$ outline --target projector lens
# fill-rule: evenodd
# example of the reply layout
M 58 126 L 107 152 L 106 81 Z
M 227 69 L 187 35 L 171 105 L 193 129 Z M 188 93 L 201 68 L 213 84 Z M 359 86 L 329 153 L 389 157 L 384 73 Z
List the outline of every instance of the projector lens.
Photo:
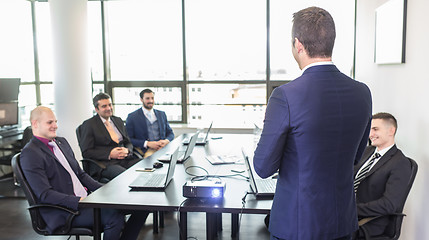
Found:
M 220 190 L 218 189 L 212 189 L 212 197 L 216 198 L 219 197 L 220 197 Z

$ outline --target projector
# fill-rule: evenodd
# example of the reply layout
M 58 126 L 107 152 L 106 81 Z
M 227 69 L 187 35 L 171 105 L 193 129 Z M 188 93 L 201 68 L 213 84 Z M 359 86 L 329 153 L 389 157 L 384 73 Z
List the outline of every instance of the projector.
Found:
M 213 181 L 206 180 L 202 180 L 200 181 L 187 181 L 183 186 L 183 196 L 189 198 L 202 198 L 219 199 L 223 198 L 225 190 L 226 190 L 226 184 L 223 182 L 219 180 Z

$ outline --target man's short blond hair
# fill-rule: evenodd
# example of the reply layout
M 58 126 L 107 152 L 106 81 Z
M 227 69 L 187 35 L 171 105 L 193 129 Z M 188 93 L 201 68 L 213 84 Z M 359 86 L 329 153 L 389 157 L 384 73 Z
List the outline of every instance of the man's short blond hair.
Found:
M 51 112 L 53 111 L 49 108 L 44 106 L 39 106 L 37 107 L 31 111 L 30 116 L 30 121 L 32 124 L 34 120 L 38 120 L 43 113 L 46 112 Z

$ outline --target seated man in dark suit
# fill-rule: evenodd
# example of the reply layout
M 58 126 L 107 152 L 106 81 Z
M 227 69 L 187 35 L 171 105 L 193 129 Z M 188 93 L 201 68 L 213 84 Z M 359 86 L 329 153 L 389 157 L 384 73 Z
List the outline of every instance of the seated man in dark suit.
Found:
M 78 208 L 79 201 L 84 198 L 91 192 L 101 187 L 101 184 L 95 181 L 80 168 L 71 148 L 65 138 L 57 137 L 56 133 L 57 127 L 57 121 L 55 115 L 49 108 L 40 106 L 34 109 L 31 113 L 30 119 L 34 136 L 28 144 L 23 149 L 21 155 L 21 164 L 23 172 L 29 183 L 32 190 L 36 196 L 39 204 L 45 203 L 59 205 L 80 212 L 73 220 L 72 227 L 91 227 L 93 224 L 93 209 L 87 208 Z M 111 209 L 102 209 L 101 216 L 101 220 L 104 231 L 104 239 L 136 239 L 142 226 L 143 226 L 148 213 L 146 212 L 135 212 L 128 220 L 123 231 L 124 222 L 124 214 L 118 211 Z M 51 232 L 65 225 L 67 219 L 70 214 L 64 211 L 56 209 L 41 209 L 40 212 L 47 225 L 47 229 Z
M 378 113 L 373 115 L 370 133 L 369 137 L 372 145 L 366 148 L 362 157 L 361 161 L 356 164 L 354 168 L 355 180 L 354 185 L 356 196 L 358 219 L 381 215 L 392 214 L 398 212 L 401 206 L 401 200 L 406 190 L 411 170 L 411 166 L 409 161 L 399 149 L 395 146 L 395 136 L 397 128 L 397 122 L 393 115 L 386 113 Z M 371 236 L 381 235 L 388 224 L 388 218 L 381 218 L 365 224 Z
M 146 151 L 145 157 L 162 148 L 174 139 L 174 134 L 168 122 L 165 112 L 159 110 L 153 109 L 154 103 L 154 92 L 149 89 L 145 89 L 140 92 L 140 100 L 144 106 L 129 114 L 126 121 L 126 129 L 135 148 L 142 150 L 142 153 Z
M 112 179 L 139 161 L 140 159 L 133 157 L 133 146 L 126 131 L 123 120 L 119 117 L 113 116 L 113 109 L 111 100 L 109 95 L 105 93 L 98 93 L 93 99 L 93 103 L 97 114 L 91 118 L 83 122 L 81 126 L 81 136 L 79 142 L 83 157 L 102 161 L 107 167 L 102 173 L 102 176 L 108 179 Z

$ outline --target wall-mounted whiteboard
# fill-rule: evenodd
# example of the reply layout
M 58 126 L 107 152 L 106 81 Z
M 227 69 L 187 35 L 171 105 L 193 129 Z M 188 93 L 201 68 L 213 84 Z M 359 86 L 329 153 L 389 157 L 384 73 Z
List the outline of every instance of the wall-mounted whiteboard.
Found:
M 405 59 L 406 13 L 406 0 L 390 0 L 385 3 L 376 9 L 376 18 L 375 51 L 375 63 L 380 64 L 390 64 L 405 63 Z

